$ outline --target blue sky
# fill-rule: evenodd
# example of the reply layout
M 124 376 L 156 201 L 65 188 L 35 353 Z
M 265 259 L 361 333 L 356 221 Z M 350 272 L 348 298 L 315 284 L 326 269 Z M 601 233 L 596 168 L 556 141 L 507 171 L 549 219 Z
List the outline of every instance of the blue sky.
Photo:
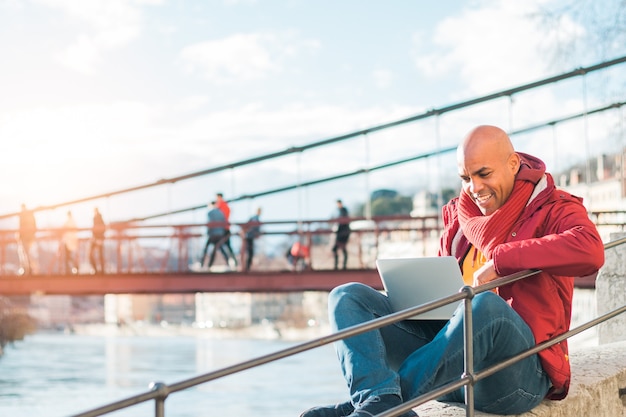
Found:
M 4 156 L 0 174 L 7 180 L 0 191 L 0 212 L 16 212 L 22 202 L 32 206 L 57 203 L 173 177 L 366 128 L 601 61 L 593 55 L 553 57 L 557 43 L 584 34 L 585 28 L 566 16 L 561 19 L 559 29 L 542 27 L 529 16 L 556 3 L 549 0 L 516 2 L 499 0 L 427 2 L 419 1 L 189 0 L 0 0 L 0 153 Z M 311 180 L 431 149 L 435 130 L 440 133 L 442 145 L 454 144 L 477 123 L 507 124 L 511 120 L 509 108 L 500 103 L 447 117 L 390 133 L 327 148 L 298 157 L 291 157 L 142 194 L 130 199 L 117 198 L 88 204 L 87 218 L 93 205 L 102 205 L 106 219 L 121 219 L 207 203 L 218 190 L 229 196 L 268 189 L 300 179 Z M 322 217 L 332 214 L 335 199 L 341 196 L 351 205 L 363 200 L 371 188 L 386 187 L 408 192 L 433 185 L 433 164 L 370 178 L 364 191 L 364 179 L 320 187 L 303 195 L 255 201 L 234 208 L 233 219 L 244 221 L 258 204 L 265 207 L 265 218 Z M 581 110 L 580 80 L 562 88 L 548 89 L 515 102 L 514 125 L 518 126 Z M 589 94 L 588 105 L 607 102 L 610 94 L 606 89 Z M 50 215 L 50 222 L 62 222 L 64 209 Z

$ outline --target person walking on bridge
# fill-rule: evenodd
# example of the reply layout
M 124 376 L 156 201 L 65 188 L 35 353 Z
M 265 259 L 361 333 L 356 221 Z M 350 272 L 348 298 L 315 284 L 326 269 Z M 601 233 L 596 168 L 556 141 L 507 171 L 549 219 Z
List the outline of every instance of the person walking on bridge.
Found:
M 440 240 L 439 256 L 456 256 L 466 285 L 477 286 L 520 271 L 539 270 L 538 274 L 475 295 L 472 302 L 473 332 L 473 363 L 476 371 L 480 371 L 568 331 L 571 317 L 574 277 L 592 275 L 604 264 L 604 246 L 595 226 L 590 220 L 581 199 L 556 188 L 552 176 L 546 172 L 544 163 L 536 157 L 515 151 L 507 133 L 494 126 L 479 126 L 469 132 L 457 149 L 457 163 L 461 186 L 461 194 L 443 207 L 444 230 Z M 460 378 L 464 371 L 464 307 L 462 302 L 450 320 L 408 320 L 336 342 L 336 349 L 350 394 L 350 401 L 330 406 L 316 407 L 304 412 L 301 417 L 372 417 Z M 520 414 L 532 409 L 545 399 L 562 400 L 568 393 L 571 375 L 567 341 L 563 341 L 476 382 L 474 389 L 474 405 L 477 410 L 497 414 Z M 393 313 L 387 296 L 361 283 L 348 283 L 333 289 L 329 295 L 328 304 L 331 326 L 337 331 Z M 439 398 L 444 401 L 464 402 L 464 388 Z M 402 417 L 416 416 L 410 409 Z
M 224 256 L 228 258 L 227 263 L 230 266 L 235 268 L 238 266 L 238 262 L 231 245 L 230 239 L 231 235 L 230 225 L 226 225 L 225 232 L 224 244 L 220 248 Z M 221 210 L 224 215 L 227 222 L 229 222 L 231 210 L 227 202 L 224 198 L 222 193 L 216 193 L 216 197 L 215 204 L 218 209 Z
M 341 251 L 343 255 L 343 260 L 342 269 L 346 270 L 348 257 L 347 245 L 351 231 L 348 210 L 343 204 L 342 200 L 338 199 L 336 202 L 337 206 L 337 211 L 335 218 L 337 223 L 334 225 L 335 231 L 335 242 L 332 248 L 332 251 L 334 255 L 334 269 L 338 270 L 339 257 L 338 252 Z
M 222 249 L 227 237 L 226 234 L 226 218 L 223 212 L 216 206 L 216 202 L 212 201 L 208 206 L 209 210 L 207 216 L 208 216 L 207 239 L 203 252 L 201 263 L 201 267 L 203 267 L 207 261 L 208 250 L 211 245 L 213 246 L 207 266 L 210 270 L 214 262 L 217 250 L 220 250 L 224 256 L 226 262 L 228 265 L 229 257 Z
M 62 242 L 63 246 L 63 255 L 66 274 L 78 274 L 78 264 L 76 258 L 76 252 L 78 249 L 79 241 L 75 222 L 71 211 L 67 210 L 66 220 L 63 226 Z
M 19 219 L 18 244 L 18 255 L 20 262 L 20 268 L 18 272 L 19 275 L 28 275 L 32 274 L 32 270 L 31 249 L 35 240 L 37 228 L 36 220 L 33 211 L 28 209 L 25 204 L 22 204 Z
M 90 250 L 89 257 L 91 266 L 95 274 L 101 274 L 105 273 L 104 247 L 104 243 L 106 227 L 102 216 L 97 207 L 95 207 L 94 210 L 92 232 L 92 236 L 90 244 Z
M 260 216 L 262 212 L 261 206 L 256 209 L 255 214 L 251 216 L 247 223 L 249 223 L 245 232 L 245 243 L 246 255 L 245 271 L 247 272 L 250 270 L 254 255 L 254 246 L 255 240 L 259 237 L 261 233 L 261 229 Z

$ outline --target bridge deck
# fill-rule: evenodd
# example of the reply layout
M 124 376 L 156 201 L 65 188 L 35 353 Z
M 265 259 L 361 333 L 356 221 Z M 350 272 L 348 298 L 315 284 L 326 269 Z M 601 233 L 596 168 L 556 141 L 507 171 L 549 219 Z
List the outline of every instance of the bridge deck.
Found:
M 96 275 L 44 275 L 22 276 L 0 276 L 0 294 L 8 296 L 37 294 L 48 295 L 93 295 L 116 294 L 160 294 L 210 292 L 281 292 L 304 291 L 329 291 L 336 286 L 348 282 L 360 282 L 382 290 L 382 284 L 376 269 L 350 269 L 338 271 L 330 270 L 290 271 L 238 272 L 210 273 L 206 272 L 164 273 L 128 273 Z M 595 275 L 592 276 L 575 278 L 575 286 L 579 288 L 595 288 Z
M 297 272 L 287 271 L 255 272 L 193 273 L 141 273 L 90 275 L 43 275 L 21 276 L 0 276 L 0 295 L 25 295 L 34 294 L 57 295 L 146 294 L 186 293 L 205 292 L 278 292 L 301 291 L 327 291 L 340 284 L 357 281 L 382 290 L 382 285 L 377 271 L 370 269 L 351 269 L 342 271 L 326 270 L 317 270 Z

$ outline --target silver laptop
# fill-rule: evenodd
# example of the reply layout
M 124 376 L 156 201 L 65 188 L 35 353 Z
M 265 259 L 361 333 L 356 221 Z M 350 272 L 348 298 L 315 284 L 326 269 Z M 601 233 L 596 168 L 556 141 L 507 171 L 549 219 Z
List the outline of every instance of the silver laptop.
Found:
M 378 259 L 376 263 L 384 288 L 395 312 L 426 303 L 456 293 L 465 285 L 456 258 L 451 256 L 443 257 L 402 258 L 384 259 Z M 449 320 L 459 303 L 456 302 L 410 318 L 420 320 L 431 320 L 436 319 Z

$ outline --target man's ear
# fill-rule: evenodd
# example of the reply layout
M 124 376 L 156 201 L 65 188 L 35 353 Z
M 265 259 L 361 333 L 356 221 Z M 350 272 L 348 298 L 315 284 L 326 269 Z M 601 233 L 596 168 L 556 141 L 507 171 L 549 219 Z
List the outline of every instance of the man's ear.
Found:
M 515 152 L 509 156 L 508 163 L 508 165 L 514 175 L 518 172 L 520 167 L 521 161 L 520 156 Z

